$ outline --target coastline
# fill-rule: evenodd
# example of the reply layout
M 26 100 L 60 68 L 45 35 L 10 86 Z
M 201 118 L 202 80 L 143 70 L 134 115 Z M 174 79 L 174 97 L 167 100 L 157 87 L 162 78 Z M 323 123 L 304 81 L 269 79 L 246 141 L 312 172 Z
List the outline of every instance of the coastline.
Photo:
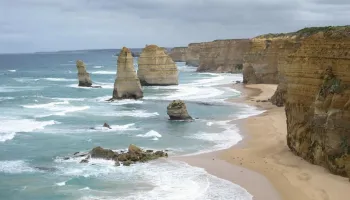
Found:
M 239 185 L 244 188 L 252 195 L 254 200 L 346 200 L 350 196 L 349 183 L 348 179 L 338 176 L 330 174 L 327 170 L 319 166 L 313 165 L 292 153 L 287 146 L 286 141 L 286 117 L 283 107 L 277 107 L 268 102 L 255 102 L 258 100 L 266 100 L 270 98 L 278 86 L 265 84 L 243 86 L 242 84 L 236 84 L 231 87 L 242 93 L 241 97 L 233 99 L 228 99 L 228 101 L 236 103 L 242 103 L 265 110 L 262 114 L 238 120 L 231 121 L 239 126 L 243 140 L 228 149 L 219 151 L 191 156 L 175 157 L 172 159 L 186 162 L 193 166 L 204 168 L 209 173 L 220 178 L 225 179 Z

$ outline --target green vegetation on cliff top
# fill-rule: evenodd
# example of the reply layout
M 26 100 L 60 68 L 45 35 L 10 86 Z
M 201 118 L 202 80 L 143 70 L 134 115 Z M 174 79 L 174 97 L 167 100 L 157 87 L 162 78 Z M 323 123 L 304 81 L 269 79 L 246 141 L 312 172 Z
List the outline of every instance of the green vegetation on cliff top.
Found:
M 271 33 L 258 36 L 255 38 L 264 39 L 278 37 L 286 37 L 290 36 L 303 37 L 307 37 L 320 32 L 328 32 L 337 33 L 335 32 L 350 34 L 350 25 L 345 25 L 347 26 L 335 26 L 315 27 L 307 27 L 302 29 L 295 32 L 285 33 Z

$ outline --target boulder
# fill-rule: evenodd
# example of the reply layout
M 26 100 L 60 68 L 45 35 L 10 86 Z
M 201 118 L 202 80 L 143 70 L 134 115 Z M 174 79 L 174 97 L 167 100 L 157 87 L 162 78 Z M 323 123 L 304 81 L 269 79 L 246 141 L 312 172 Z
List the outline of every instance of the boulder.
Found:
M 112 129 L 109 124 L 105 123 L 104 123 L 103 127 L 110 129 Z
M 128 153 L 134 153 L 138 154 L 142 153 L 142 149 L 136 146 L 137 145 L 130 144 L 128 148 Z
M 177 67 L 175 63 L 170 56 L 166 54 L 164 48 L 161 48 L 156 45 L 147 45 L 143 50 L 138 60 L 138 69 L 137 73 L 139 80 L 140 78 L 141 85 L 147 86 L 156 85 L 164 86 L 169 85 L 178 85 L 178 71 Z
M 89 73 L 87 73 L 85 65 L 83 61 L 82 60 L 78 60 L 76 63 L 76 66 L 78 71 L 78 75 L 79 85 L 77 86 L 84 87 L 91 87 L 92 85 L 92 83 Z
M 95 147 L 95 149 L 94 147 L 90 153 L 92 158 L 100 158 L 110 160 L 112 159 L 116 159 L 118 156 L 119 155 L 115 152 L 109 149 L 105 149 L 101 147 Z
M 137 77 L 134 67 L 133 61 L 133 57 L 130 50 L 128 48 L 124 47 L 123 48 L 118 56 L 117 67 L 117 77 L 115 81 L 114 86 L 113 96 L 112 100 L 117 99 L 138 99 L 143 97 L 143 93 L 139 79 Z
M 192 120 L 192 117 L 188 114 L 186 106 L 184 102 L 180 100 L 174 100 L 168 105 L 167 109 L 167 113 L 169 116 L 171 121 L 172 120 Z

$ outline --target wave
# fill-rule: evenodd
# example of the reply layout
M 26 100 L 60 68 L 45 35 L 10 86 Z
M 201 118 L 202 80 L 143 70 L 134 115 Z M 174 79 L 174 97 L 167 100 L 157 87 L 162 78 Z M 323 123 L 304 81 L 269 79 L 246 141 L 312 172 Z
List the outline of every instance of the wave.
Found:
M 139 130 L 138 128 L 134 127 L 135 125 L 135 123 L 129 123 L 131 124 L 119 125 L 110 125 L 111 129 L 101 126 L 97 126 L 93 128 L 95 129 L 89 129 L 89 131 L 105 131 L 107 132 L 112 131 L 110 132 L 117 131 L 124 131 L 129 130 L 127 131 L 134 130 Z
M 53 102 L 45 104 L 40 104 L 26 105 L 22 105 L 22 107 L 27 108 L 51 108 L 55 106 L 56 105 L 66 105 L 70 103 L 68 101 L 64 101 L 62 102 Z
M 37 130 L 44 129 L 47 125 L 53 125 L 59 123 L 53 120 L 47 121 L 37 121 L 33 119 L 17 119 L 1 118 L 0 123 L 0 142 L 4 142 L 8 140 L 12 140 L 15 137 L 16 133 L 23 132 L 31 132 Z
M 105 67 L 103 66 L 94 66 L 93 68 L 99 69 Z
M 181 72 L 195 72 L 197 69 L 197 67 L 188 66 L 184 65 L 185 66 L 179 66 L 178 64 L 177 69 Z
M 13 161 L 0 161 L 0 173 L 13 174 L 30 173 L 32 173 L 36 171 L 36 170 L 28 165 L 25 161 L 21 160 L 17 160 Z
M 127 99 L 121 99 L 123 100 L 112 101 L 114 102 L 108 102 L 111 104 L 116 105 L 120 105 L 137 104 L 142 104 L 145 102 L 141 100 Z M 104 96 L 95 98 L 92 100 L 99 102 L 105 102 L 111 98 L 110 94 L 109 96 Z
M 259 115 L 267 111 L 265 110 L 261 110 L 255 107 L 247 105 L 248 104 L 238 103 L 231 103 L 234 104 L 241 107 L 239 108 L 243 108 L 243 109 L 237 112 L 233 115 L 228 116 L 233 119 L 244 119 L 253 116 Z
M 144 134 L 139 134 L 135 136 L 139 137 L 148 138 L 152 138 L 152 140 L 160 140 L 158 139 L 162 137 L 162 135 L 157 132 L 153 130 L 150 131 Z
M 14 69 L 12 70 L 8 70 L 8 72 L 14 72 L 18 71 Z
M 93 71 L 95 72 L 91 72 L 91 74 L 99 74 L 103 75 L 114 74 L 115 76 L 116 72 L 117 71 Z
M 55 185 L 60 186 L 65 186 L 66 184 L 66 182 L 58 182 L 60 183 L 56 183 Z
M 132 111 L 119 111 L 115 113 L 104 113 L 100 115 L 104 116 L 108 116 L 123 117 L 132 117 L 143 118 L 147 118 L 152 117 L 159 116 L 159 113 L 157 112 L 150 113 L 144 110 L 134 110 Z
M 43 80 L 51 81 L 56 82 L 67 82 L 78 81 L 76 79 L 72 79 L 60 78 L 43 78 Z

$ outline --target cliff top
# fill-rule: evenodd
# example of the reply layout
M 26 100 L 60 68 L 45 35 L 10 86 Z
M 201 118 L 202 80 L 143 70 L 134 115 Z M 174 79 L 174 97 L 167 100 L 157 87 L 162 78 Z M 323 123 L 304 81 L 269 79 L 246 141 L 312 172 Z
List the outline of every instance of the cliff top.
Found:
M 85 67 L 85 65 L 83 61 L 81 60 L 77 60 L 76 62 L 76 66 L 81 67 Z
M 283 37 L 294 37 L 292 36 L 299 37 L 307 37 L 322 32 L 330 36 L 338 36 L 349 37 L 350 35 L 350 25 L 345 25 L 347 26 L 335 26 L 315 27 L 307 27 L 302 29 L 295 32 L 285 33 L 272 33 L 261 35 L 254 38 L 261 39 L 265 39 Z
M 174 47 L 171 49 L 184 49 L 189 47 Z
M 131 52 L 127 47 L 123 47 L 120 52 L 119 55 L 121 55 L 121 53 L 131 53 Z

